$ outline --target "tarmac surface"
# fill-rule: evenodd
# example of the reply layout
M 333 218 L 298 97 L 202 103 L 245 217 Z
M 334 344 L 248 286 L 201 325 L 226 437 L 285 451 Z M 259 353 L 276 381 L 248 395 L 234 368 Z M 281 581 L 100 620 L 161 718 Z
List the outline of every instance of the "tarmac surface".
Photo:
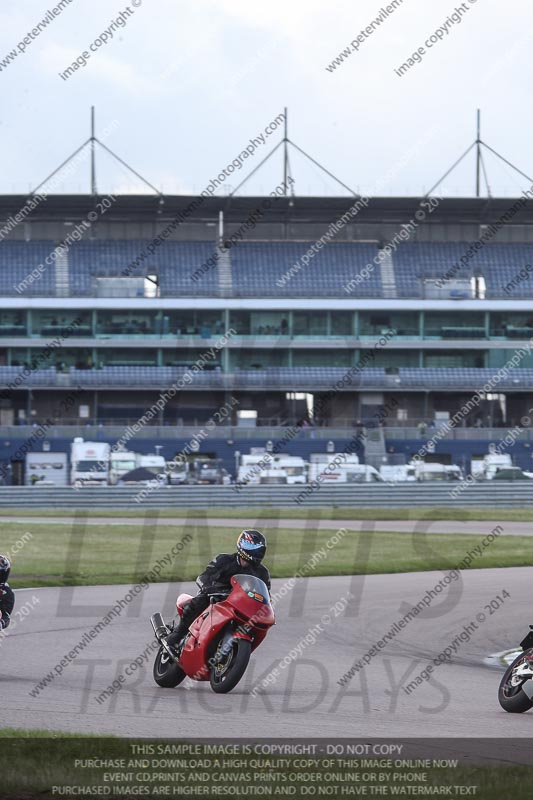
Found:
M 342 527 L 357 531 L 364 530 L 395 531 L 407 533 L 419 532 L 461 534 L 486 535 L 499 525 L 503 530 L 503 535 L 533 536 L 533 522 L 495 521 L 403 520 L 398 521 L 388 520 L 361 520 L 299 519 L 289 518 L 254 520 L 227 518 L 207 519 L 199 517 L 158 517 L 155 510 L 153 524 L 166 525 L 206 527 L 228 527 L 240 530 L 246 526 L 258 525 L 264 530 L 275 528 L 299 529 L 306 527 L 313 529 L 337 530 Z M 84 522 L 83 512 L 79 512 L 79 517 L 49 517 L 1 516 L 0 521 L 9 521 L 30 524 L 55 524 L 70 525 Z M 100 517 L 85 520 L 87 525 L 146 525 L 146 520 L 142 515 L 138 518 L 124 517 Z
M 292 589 L 284 579 L 273 580 L 273 592 L 285 595 L 276 605 L 277 624 L 253 655 L 243 681 L 229 695 L 215 695 L 208 684 L 187 680 L 175 689 L 160 689 L 151 674 L 155 651 L 149 652 L 154 640 L 148 616 L 157 610 L 172 620 L 176 593 L 195 590 L 192 584 L 153 584 L 143 590 L 93 639 L 87 634 L 132 587 L 126 586 L 70 587 L 18 590 L 14 623 L 0 646 L 0 685 L 4 726 L 149 737 L 428 737 L 531 737 L 533 714 L 511 715 L 501 710 L 496 697 L 501 671 L 484 663 L 486 656 L 515 647 L 529 629 L 533 568 L 469 570 L 445 585 L 445 572 L 299 579 Z M 405 689 L 448 646 L 450 657 L 409 692 Z M 338 681 L 381 639 L 384 643 L 343 686 Z M 430 605 L 400 627 L 397 623 L 426 595 Z M 59 662 L 82 640 L 87 645 L 62 669 Z M 119 688 L 110 698 L 96 699 L 115 681 Z M 137 657 L 143 666 L 131 669 Z

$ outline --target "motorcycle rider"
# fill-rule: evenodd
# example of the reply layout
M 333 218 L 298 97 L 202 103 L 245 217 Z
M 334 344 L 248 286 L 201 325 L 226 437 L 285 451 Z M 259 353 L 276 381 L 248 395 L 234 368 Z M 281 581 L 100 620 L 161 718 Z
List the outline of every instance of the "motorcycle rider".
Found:
M 0 555 L 0 630 L 7 628 L 11 621 L 10 617 L 14 607 L 15 601 L 14 594 L 7 581 L 9 577 L 11 565 L 9 558 L 4 555 Z
M 180 642 L 185 636 L 194 620 L 208 607 L 210 595 L 220 592 L 226 592 L 231 589 L 231 579 L 234 575 L 245 574 L 256 576 L 264 582 L 270 591 L 270 575 L 268 569 L 261 563 L 266 553 L 266 538 L 262 533 L 256 530 L 243 530 L 237 540 L 237 552 L 232 554 L 221 553 L 212 560 L 196 581 L 200 591 L 183 609 L 183 615 L 178 625 L 164 640 L 176 658 L 179 654 L 176 649 Z

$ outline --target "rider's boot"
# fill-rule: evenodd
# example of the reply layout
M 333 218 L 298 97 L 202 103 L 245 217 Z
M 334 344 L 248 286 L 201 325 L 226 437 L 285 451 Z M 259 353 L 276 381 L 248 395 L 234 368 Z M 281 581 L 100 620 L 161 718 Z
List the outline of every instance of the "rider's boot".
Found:
M 182 618 L 179 623 L 168 635 L 169 636 L 162 637 L 162 641 L 166 644 L 168 648 L 171 652 L 174 658 L 178 658 L 180 654 L 180 650 L 179 646 L 182 640 L 188 631 L 188 625 Z

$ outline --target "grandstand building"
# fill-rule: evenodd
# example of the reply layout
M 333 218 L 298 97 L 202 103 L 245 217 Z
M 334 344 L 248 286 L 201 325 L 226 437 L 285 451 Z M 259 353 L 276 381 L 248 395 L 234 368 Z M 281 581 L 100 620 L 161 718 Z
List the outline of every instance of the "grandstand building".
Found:
M 310 198 L 212 197 L 52 196 L 41 202 L 22 196 L 0 197 L 0 403 L 1 459 L 4 464 L 20 461 L 20 442 L 30 426 L 46 425 L 31 446 L 41 450 L 43 439 L 54 440 L 53 449 L 66 449 L 74 434 L 115 442 L 152 407 L 158 408 L 135 432 L 135 449 L 146 451 L 161 443 L 169 460 L 233 397 L 231 422 L 219 420 L 201 449 L 224 458 L 234 474 L 234 454 L 282 438 L 284 428 L 306 420 L 298 435 L 287 441 L 286 452 L 305 455 L 324 450 L 331 439 L 339 450 L 366 421 L 380 418 L 379 431 L 359 448 L 369 461 L 408 458 L 418 451 L 423 433 L 448 415 L 458 420 L 429 456 L 468 466 L 468 460 L 504 436 L 508 427 L 524 427 L 513 451 L 520 466 L 531 468 L 529 419 L 533 414 L 533 212 L 525 196 L 519 199 Z M 163 403 L 160 394 L 173 386 L 179 388 Z

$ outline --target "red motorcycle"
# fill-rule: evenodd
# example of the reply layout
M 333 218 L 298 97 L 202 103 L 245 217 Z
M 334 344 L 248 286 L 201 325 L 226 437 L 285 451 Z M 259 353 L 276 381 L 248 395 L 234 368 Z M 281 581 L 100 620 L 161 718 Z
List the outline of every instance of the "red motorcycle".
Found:
M 210 681 L 211 688 L 217 693 L 227 693 L 237 685 L 247 668 L 251 653 L 264 639 L 270 627 L 276 623 L 267 585 L 255 576 L 242 574 L 231 577 L 231 590 L 210 595 L 210 605 L 191 625 L 188 633 L 180 644 L 177 659 L 161 639 L 169 634 L 170 630 L 159 613 L 152 614 L 151 622 L 156 638 L 161 645 L 156 657 L 153 670 L 154 681 L 161 687 L 175 687 L 187 677 L 200 681 Z M 178 615 L 183 616 L 183 607 L 192 597 L 187 594 L 180 594 L 176 604 Z

